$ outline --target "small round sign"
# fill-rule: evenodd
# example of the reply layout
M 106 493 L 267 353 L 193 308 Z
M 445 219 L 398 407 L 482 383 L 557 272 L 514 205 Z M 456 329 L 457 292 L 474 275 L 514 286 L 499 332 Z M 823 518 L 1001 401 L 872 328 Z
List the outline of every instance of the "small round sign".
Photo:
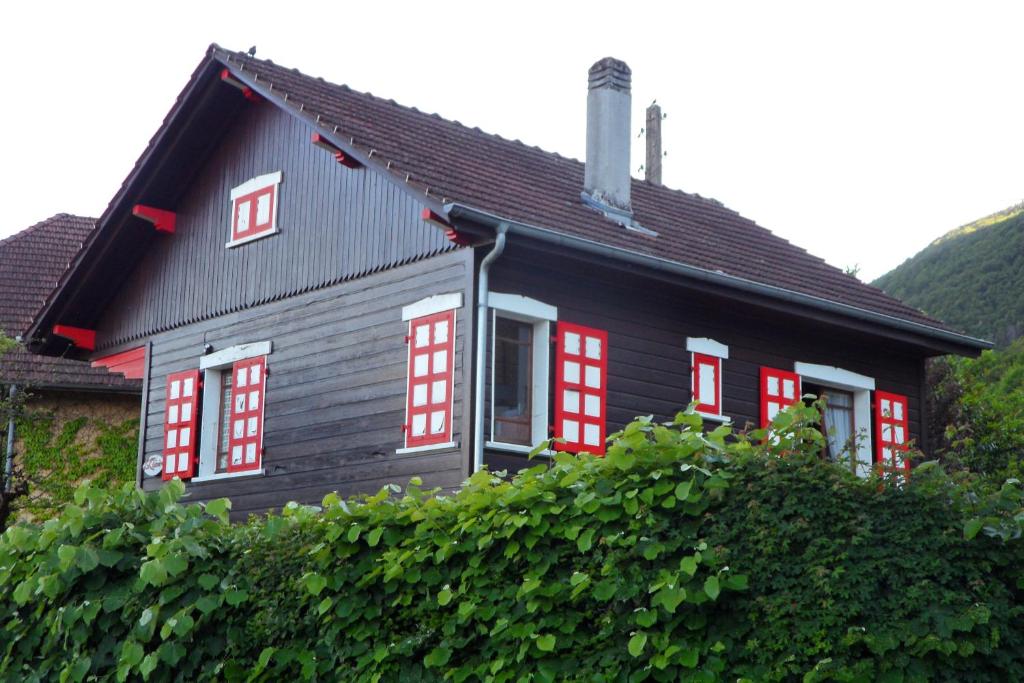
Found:
M 161 455 L 157 454 L 153 454 L 146 458 L 143 464 L 143 472 L 148 476 L 154 477 L 159 475 L 162 473 L 163 463 L 163 459 Z

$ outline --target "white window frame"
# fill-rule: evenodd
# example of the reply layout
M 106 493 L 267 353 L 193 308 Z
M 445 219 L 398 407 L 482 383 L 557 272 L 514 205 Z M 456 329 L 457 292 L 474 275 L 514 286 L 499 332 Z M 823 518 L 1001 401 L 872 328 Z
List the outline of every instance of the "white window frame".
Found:
M 235 362 L 262 356 L 269 356 L 272 352 L 272 341 L 262 341 L 232 346 L 201 357 L 199 365 L 203 375 L 202 406 L 199 449 L 199 459 L 197 473 L 190 481 L 195 483 L 207 481 L 256 476 L 262 476 L 264 472 L 264 463 L 260 455 L 260 469 L 238 472 L 216 472 L 217 449 L 219 444 L 221 389 L 222 377 L 225 372 L 230 373 Z M 266 394 L 264 389 L 264 406 L 266 399 Z
M 718 375 L 716 379 L 717 393 L 717 404 L 719 408 L 719 413 L 711 413 L 700 410 L 694 411 L 707 421 L 720 422 L 724 424 L 729 424 L 733 421 L 730 416 L 725 415 L 722 405 L 724 390 L 724 360 L 729 359 L 729 347 L 726 345 L 709 338 L 698 338 L 688 337 L 686 348 L 691 355 L 690 361 L 691 393 L 691 400 L 695 400 L 697 388 L 693 386 L 693 369 L 695 364 L 694 353 L 715 357 L 719 359 L 718 368 Z
M 551 323 L 557 321 L 557 307 L 520 295 L 491 292 L 487 301 L 491 312 L 489 324 L 491 325 L 491 374 L 489 439 L 484 444 L 488 449 L 519 453 L 530 453 L 536 445 L 548 438 L 549 418 L 549 383 Z M 531 441 L 533 445 L 528 446 L 497 441 L 494 438 L 495 399 L 494 394 L 495 373 L 496 321 L 498 317 L 533 324 L 531 420 Z
M 457 310 L 463 307 L 463 292 L 454 292 L 429 296 L 407 305 L 402 308 L 401 319 L 405 322 L 450 310 L 457 311 L 454 317 L 455 325 L 451 333 L 458 335 L 458 315 Z M 446 450 L 451 450 L 459 447 L 458 441 L 454 440 L 448 442 L 405 447 L 403 438 L 403 446 L 395 450 L 396 455 L 402 455 L 423 452 Z M 450 414 L 454 420 L 455 373 L 454 372 L 455 359 L 453 356 L 451 385 L 449 388 Z M 408 391 L 409 381 L 408 375 L 411 371 L 411 362 L 412 350 L 410 345 L 408 352 L 406 371 L 406 391 Z M 403 424 L 408 425 L 409 421 L 408 408 L 408 394 L 404 398 L 404 417 Z M 454 423 L 451 427 L 454 436 L 455 430 Z
M 794 362 L 794 371 L 804 380 L 808 380 L 827 388 L 832 388 L 852 392 L 854 405 L 854 433 L 857 446 L 856 455 L 856 475 L 865 479 L 871 474 L 873 465 L 873 448 L 871 422 L 871 392 L 875 390 L 875 382 L 874 378 L 836 367 L 802 362 Z
M 278 210 L 280 203 L 280 186 L 283 176 L 281 170 L 252 178 L 231 190 L 230 197 L 231 213 L 228 226 L 229 232 L 229 240 L 225 243 L 225 248 L 232 248 L 279 233 L 278 219 Z M 237 239 L 233 239 L 235 233 L 234 229 L 237 209 L 236 200 L 260 190 L 273 186 L 273 205 L 270 218 L 271 222 L 271 229 Z

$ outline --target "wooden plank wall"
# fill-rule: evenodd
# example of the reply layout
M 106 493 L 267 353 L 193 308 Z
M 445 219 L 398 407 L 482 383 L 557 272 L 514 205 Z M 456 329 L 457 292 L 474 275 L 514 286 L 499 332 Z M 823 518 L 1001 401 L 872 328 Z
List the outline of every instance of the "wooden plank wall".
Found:
M 344 495 L 375 491 L 390 482 L 404 484 L 414 475 L 422 476 L 426 486 L 457 487 L 468 471 L 468 439 L 461 438 L 468 422 L 465 355 L 471 330 L 472 292 L 472 252 L 467 249 L 448 253 L 291 298 L 185 326 L 154 336 L 145 439 L 145 455 L 161 452 L 163 440 L 163 414 L 167 374 L 197 366 L 206 342 L 216 350 L 243 343 L 272 340 L 266 395 L 264 477 L 231 479 L 188 485 L 190 501 L 225 496 L 233 500 L 235 516 L 277 507 L 287 502 L 319 503 L 330 490 Z M 460 449 L 396 455 L 403 442 L 401 428 L 405 414 L 407 349 L 407 324 L 401 320 L 401 307 L 429 295 L 464 291 L 464 305 L 457 313 L 453 425 Z M 160 478 L 146 478 L 143 488 L 150 490 L 160 486 Z
M 331 155 L 309 143 L 310 127 L 268 103 L 244 108 L 190 185 L 176 209 L 177 232 L 157 238 L 121 288 L 98 326 L 98 349 L 106 349 L 152 334 L 331 284 L 455 248 L 439 229 L 420 220 L 421 204 L 377 171 L 344 169 Z M 229 238 L 230 190 L 250 178 L 280 169 L 284 177 L 279 189 L 278 234 L 231 249 L 224 247 Z M 139 230 L 150 229 L 140 221 Z
M 791 370 L 795 361 L 835 366 L 876 378 L 877 389 L 908 395 L 910 437 L 921 440 L 922 354 L 913 348 L 874 337 L 758 309 L 668 284 L 641 278 L 607 264 L 578 261 L 546 251 L 534 251 L 511 239 L 505 253 L 492 268 L 491 291 L 525 295 L 558 307 L 559 319 L 609 331 L 608 434 L 641 414 L 667 419 L 690 403 L 690 355 L 686 350 L 686 337 L 708 337 L 729 345 L 730 357 L 723 365 L 723 410 L 740 427 L 759 423 L 759 372 L 762 365 Z M 492 451 L 485 460 L 495 469 L 522 467 L 522 458 Z

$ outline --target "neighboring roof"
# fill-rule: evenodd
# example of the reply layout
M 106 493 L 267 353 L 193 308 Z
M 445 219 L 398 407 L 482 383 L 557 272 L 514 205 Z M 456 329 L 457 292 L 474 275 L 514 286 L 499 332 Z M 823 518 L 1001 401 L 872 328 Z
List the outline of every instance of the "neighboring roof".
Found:
M 615 247 L 826 299 L 947 331 L 946 325 L 841 271 L 713 200 L 633 178 L 631 194 L 635 221 L 659 235 L 648 238 L 606 219 L 581 201 L 584 173 L 583 163 L 407 107 L 274 64 L 214 46 L 213 54 L 240 73 L 254 78 L 254 87 L 334 132 L 352 146 L 387 167 L 400 181 L 412 184 L 445 204 L 457 202 L 515 221 L 597 241 Z
M 199 155 L 186 155 L 175 162 L 167 162 L 167 154 L 176 153 L 172 132 L 195 114 L 208 117 L 193 127 L 205 136 L 217 134 L 210 87 L 225 66 L 232 76 L 278 106 L 303 119 L 349 155 L 385 174 L 419 196 L 426 206 L 445 214 L 445 207 L 466 208 L 528 226 L 609 247 L 621 256 L 646 258 L 653 269 L 667 263 L 711 275 L 710 279 L 742 291 L 749 284 L 765 287 L 763 295 L 780 302 L 797 300 L 811 307 L 835 303 L 842 317 L 870 317 L 880 329 L 910 326 L 914 335 L 936 350 L 977 351 L 988 343 L 952 331 L 940 322 L 841 271 L 711 199 L 633 179 L 632 201 L 636 222 L 659 234 L 653 238 L 625 229 L 582 203 L 584 163 L 498 136 L 286 68 L 212 45 L 104 214 L 73 269 L 66 274 L 52 302 L 41 311 L 31 330 L 35 342 L 52 353 L 56 347 L 46 337 L 47 326 L 82 315 L 81 298 L 99 306 L 100 289 L 110 290 L 110 281 L 99 271 L 118 272 L 121 268 L 103 263 L 118 257 L 125 263 L 148 244 L 142 232 L 125 230 L 117 223 L 131 205 L 156 192 L 169 193 L 184 186 L 184 176 L 152 182 L 155 173 L 185 173 Z M 170 194 L 148 203 L 174 203 Z M 89 292 L 77 296 L 85 281 Z M 220 116 L 231 110 L 221 103 Z M 194 140 L 190 148 L 202 149 Z
M 95 219 L 65 214 L 58 214 L 0 241 L 0 331 L 12 339 L 24 333 L 41 307 L 50 295 L 94 228 Z M 133 391 L 140 389 L 140 382 L 129 380 L 100 368 L 93 368 L 86 362 L 31 354 L 20 347 L 0 355 L 0 382 L 11 382 L 39 388 Z

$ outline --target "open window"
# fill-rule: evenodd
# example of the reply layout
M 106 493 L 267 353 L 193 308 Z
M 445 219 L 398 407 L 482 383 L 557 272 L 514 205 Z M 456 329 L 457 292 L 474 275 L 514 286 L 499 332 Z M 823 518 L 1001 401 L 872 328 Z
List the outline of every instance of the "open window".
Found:
M 512 294 L 490 293 L 489 298 L 492 330 L 491 363 L 490 427 L 487 448 L 525 453 L 548 437 L 549 366 L 551 323 L 557 320 L 557 308 L 533 299 Z
M 264 341 L 229 347 L 199 358 L 204 374 L 198 480 L 258 474 L 263 473 L 263 428 L 268 368 L 268 357 L 272 350 L 271 342 Z
M 728 346 L 708 338 L 687 338 L 687 349 L 691 354 L 691 400 L 697 402 L 696 411 L 707 420 L 726 422 L 730 419 L 723 414 L 722 403 L 722 381 L 723 361 L 728 358 Z
M 875 388 L 875 382 L 873 378 L 839 368 L 809 363 L 796 362 L 795 369 L 802 379 L 804 394 L 812 394 L 822 399 L 825 405 L 822 417 L 822 431 L 826 438 L 826 457 L 848 468 L 856 475 L 863 477 L 870 475 L 872 458 L 871 419 L 871 393 Z

